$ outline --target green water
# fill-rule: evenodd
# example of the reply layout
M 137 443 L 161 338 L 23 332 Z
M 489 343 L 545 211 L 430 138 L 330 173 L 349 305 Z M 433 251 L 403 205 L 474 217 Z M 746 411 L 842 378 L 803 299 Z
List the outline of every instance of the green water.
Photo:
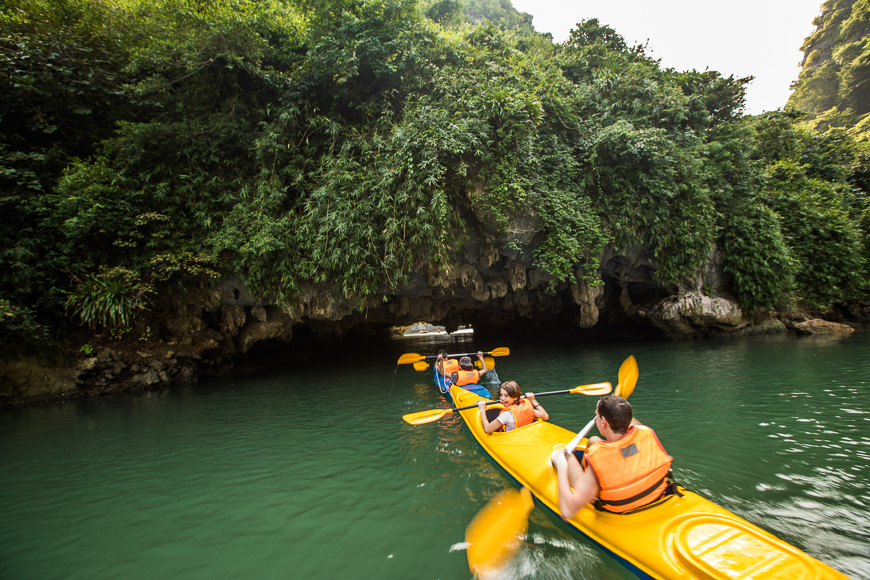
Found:
M 246 376 L 158 394 L 117 397 L 0 413 L 0 577 L 4 579 L 317 579 L 469 579 L 463 543 L 464 527 L 490 497 L 511 483 L 481 452 L 456 414 L 424 426 L 407 426 L 400 416 L 443 405 L 428 375 L 394 363 L 403 352 L 431 353 L 446 343 L 418 339 L 383 344 L 312 359 L 307 366 L 274 366 Z M 631 400 L 639 418 L 654 428 L 674 460 L 680 482 L 855 578 L 870 579 L 870 336 L 864 332 L 845 338 L 775 336 L 723 341 L 659 342 L 523 341 L 511 335 L 479 345 L 469 339 L 446 346 L 455 353 L 509 346 L 513 354 L 496 360 L 500 379 L 516 379 L 526 390 L 554 390 L 607 380 L 615 383 L 619 363 L 631 353 L 639 360 L 640 379 Z M 534 509 L 527 544 L 506 574 L 508 578 L 565 579 L 633 578 L 626 570 L 544 510 Z M 577 431 L 592 417 L 595 399 L 569 394 L 543 399 L 552 421 Z

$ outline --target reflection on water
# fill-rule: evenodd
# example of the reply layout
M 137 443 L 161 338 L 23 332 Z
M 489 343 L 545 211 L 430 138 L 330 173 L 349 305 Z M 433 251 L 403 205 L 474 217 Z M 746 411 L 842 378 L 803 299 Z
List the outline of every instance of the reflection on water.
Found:
M 404 424 L 402 414 L 449 406 L 431 383 L 430 372 L 394 364 L 401 353 L 474 352 L 508 345 L 512 355 L 495 360 L 500 380 L 517 380 L 526 391 L 559 390 L 601 381 L 616 382 L 616 370 L 627 355 L 637 356 L 641 377 L 631 399 L 639 419 L 657 429 L 682 483 L 857 579 L 870 580 L 870 492 L 866 483 L 870 441 L 870 332 L 850 337 L 763 337 L 732 341 L 646 342 L 521 341 L 521 337 L 502 336 L 498 344 L 476 344 L 474 336 L 422 337 L 329 356 L 329 360 L 265 371 L 170 392 L 108 398 L 0 414 L 0 578 L 129 579 L 161 577 L 214 578 L 469 578 L 463 542 L 465 525 L 492 496 L 511 484 L 507 476 L 484 456 L 456 413 L 420 427 Z M 568 579 L 632 578 L 630 573 L 539 506 L 533 511 L 526 545 L 503 573 L 503 578 Z M 552 422 L 579 430 L 594 414 L 594 398 L 566 394 L 546 400 Z

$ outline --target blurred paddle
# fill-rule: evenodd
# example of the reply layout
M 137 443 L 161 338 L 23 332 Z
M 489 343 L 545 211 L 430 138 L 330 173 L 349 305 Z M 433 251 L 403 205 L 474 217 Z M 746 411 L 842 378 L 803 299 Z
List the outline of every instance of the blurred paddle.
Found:
M 466 530 L 467 555 L 470 569 L 475 576 L 484 578 L 507 563 L 521 546 L 528 527 L 528 514 L 534 506 L 531 493 L 527 488 L 504 490 L 491 499 L 469 524 Z

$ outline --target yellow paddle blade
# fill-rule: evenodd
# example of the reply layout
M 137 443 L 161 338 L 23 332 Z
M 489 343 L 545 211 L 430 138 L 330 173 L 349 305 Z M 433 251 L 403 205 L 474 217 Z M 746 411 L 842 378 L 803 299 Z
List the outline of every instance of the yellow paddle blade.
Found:
M 495 365 L 494 359 L 485 355 L 484 360 L 489 370 L 493 369 Z M 475 360 L 474 365 L 477 369 L 482 369 L 482 365 L 481 365 L 479 360 Z
M 469 567 L 473 574 L 480 578 L 484 578 L 501 568 L 514 556 L 521 546 L 528 527 L 528 515 L 534 505 L 529 489 L 523 488 L 519 490 L 512 489 L 506 490 L 493 497 L 475 517 L 468 526 L 465 534 Z
M 424 361 L 420 361 L 413 363 L 413 368 L 417 371 L 423 371 L 429 368 L 429 364 Z
M 612 390 L 612 385 L 608 382 L 602 382 L 604 383 L 599 383 L 575 387 L 576 388 L 570 390 L 570 393 L 575 394 L 580 394 L 592 396 L 603 396 L 609 394 Z
M 634 390 L 639 374 L 638 366 L 635 357 L 631 354 L 622 364 L 618 372 L 618 383 L 615 394 L 626 399 L 631 395 Z
M 492 356 L 506 356 L 510 354 L 510 352 L 509 348 L 505 347 L 501 347 L 495 349 L 489 353 Z
M 408 353 L 401 355 L 397 364 L 410 364 L 415 362 L 420 361 L 425 359 L 425 357 L 416 353 Z
M 450 409 L 434 409 L 425 411 L 407 414 L 402 417 L 407 423 L 414 425 L 418 425 L 432 422 L 441 418 L 445 415 L 452 412 Z

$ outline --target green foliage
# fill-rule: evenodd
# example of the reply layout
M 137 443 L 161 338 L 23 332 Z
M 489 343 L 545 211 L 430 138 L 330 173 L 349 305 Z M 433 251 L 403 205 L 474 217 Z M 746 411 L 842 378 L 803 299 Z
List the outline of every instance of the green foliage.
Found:
M 16 306 L 6 299 L 0 299 L 0 342 L 6 350 L 13 350 L 22 347 L 36 349 L 43 349 L 52 344 L 49 328 L 38 321 L 33 310 L 27 307 Z
M 407 0 L 252 1 L 16 0 L 0 9 L 0 106 L 0 292 L 12 304 L 28 304 L 27 319 L 38 325 L 58 325 L 68 312 L 87 324 L 124 328 L 159 289 L 239 276 L 254 293 L 288 305 L 304 293 L 325 289 L 357 306 L 400 287 L 414 270 L 442 280 L 462 243 L 472 231 L 518 244 L 517 220 L 536 215 L 535 261 L 556 283 L 571 280 L 579 264 L 592 284 L 598 281 L 595 262 L 606 244 L 651 248 L 661 284 L 691 282 L 715 245 L 721 246 L 737 297 L 747 309 L 777 308 L 795 297 L 820 306 L 866 294 L 867 164 L 856 134 L 836 129 L 848 117 L 859 133 L 867 122 L 853 105 L 816 118 L 819 135 L 798 128 L 802 115 L 778 113 L 758 119 L 741 118 L 746 80 L 713 72 L 663 70 L 640 46 L 629 47 L 617 32 L 593 19 L 579 23 L 568 41 L 557 46 L 505 1 L 417 2 Z M 854 38 L 838 57 L 859 74 L 863 49 Z
M 805 169 L 789 161 L 779 161 L 770 168 L 773 188 L 769 196 L 770 206 L 782 217 L 784 229 L 799 265 L 796 274 L 796 291 L 800 299 L 815 306 L 829 307 L 833 302 L 858 298 L 866 286 L 866 257 L 862 255 L 862 235 L 858 226 L 850 217 L 843 198 L 845 192 L 824 181 L 807 177 Z
M 720 233 L 726 258 L 725 272 L 732 276 L 734 289 L 741 302 L 742 307 L 749 311 L 774 309 L 788 305 L 794 286 L 794 275 L 798 265 L 792 256 L 789 245 L 783 235 L 778 215 L 766 205 L 754 204 L 738 208 L 731 207 L 721 221 Z
M 767 168 L 767 189 L 762 198 L 767 206 L 777 214 L 781 228 L 794 259 L 795 295 L 809 305 L 826 308 L 835 302 L 858 299 L 867 295 L 868 263 L 865 249 L 869 231 L 861 220 L 866 204 L 866 193 L 848 182 L 856 168 L 856 145 L 842 131 L 823 134 L 809 132 L 798 125 L 793 114 L 769 113 L 753 121 L 757 131 L 756 150 L 769 164 Z
M 526 13 L 522 13 L 516 10 L 509 0 L 421 0 L 420 5 L 426 17 L 442 25 L 454 25 L 462 22 L 475 25 L 494 25 L 503 30 L 518 29 L 528 33 L 532 32 L 532 16 Z
M 141 282 L 134 272 L 121 268 L 116 268 L 109 270 L 104 270 L 95 275 L 84 275 L 78 280 L 67 301 L 67 308 L 84 323 L 93 329 L 99 325 L 109 328 L 127 328 L 139 310 L 145 309 L 148 294 L 153 293 L 153 287 L 149 284 Z
M 804 54 L 803 69 L 798 80 L 793 84 L 794 91 L 788 102 L 789 107 L 809 113 L 814 118 L 823 117 L 811 125 L 817 129 L 831 127 L 852 128 L 870 113 L 870 33 L 870 0 L 829 0 L 822 5 L 822 14 L 815 21 L 817 28 L 813 34 L 806 39 L 802 47 Z
M 457 0 L 438 0 L 424 10 L 425 16 L 431 20 L 444 26 L 451 24 L 460 24 L 462 16 L 462 4 Z

